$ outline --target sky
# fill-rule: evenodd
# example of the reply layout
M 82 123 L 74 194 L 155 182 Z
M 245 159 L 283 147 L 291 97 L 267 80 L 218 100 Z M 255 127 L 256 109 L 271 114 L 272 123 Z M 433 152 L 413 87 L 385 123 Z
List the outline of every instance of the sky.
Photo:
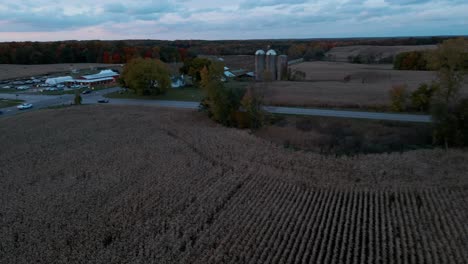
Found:
M 0 2 L 0 41 L 32 41 L 77 40 L 99 39 L 104 40 L 131 39 L 161 39 L 165 40 L 188 39 L 205 39 L 209 40 L 230 39 L 336 38 L 351 37 L 425 36 L 448 35 L 468 35 L 468 0 L 315 0 L 137 0 L 96 0 L 63 1 L 59 0 L 18 0 Z

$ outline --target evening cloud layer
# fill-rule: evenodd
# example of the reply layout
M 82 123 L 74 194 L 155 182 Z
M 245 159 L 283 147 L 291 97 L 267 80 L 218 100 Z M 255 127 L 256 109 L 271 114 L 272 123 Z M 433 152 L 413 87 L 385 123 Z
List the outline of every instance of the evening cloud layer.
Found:
M 348 37 L 440 35 L 468 35 L 468 1 L 454 0 L 367 0 L 363 1 L 349 0 L 212 0 L 162 0 L 120 1 L 103 0 L 99 1 L 83 0 L 79 1 L 41 0 L 25 0 L 0 4 L 0 41 L 25 40 L 105 39 L 231 39 Z

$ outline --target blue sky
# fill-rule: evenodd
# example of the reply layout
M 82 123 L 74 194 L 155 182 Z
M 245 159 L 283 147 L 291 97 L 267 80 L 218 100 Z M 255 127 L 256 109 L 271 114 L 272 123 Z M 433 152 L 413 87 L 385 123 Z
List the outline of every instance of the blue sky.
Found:
M 43 41 L 77 39 L 81 40 L 92 39 L 241 39 L 282 38 L 362 37 L 449 35 L 468 35 L 468 0 L 368 0 L 364 1 L 350 0 L 201 0 L 144 0 L 134 1 L 88 0 L 72 1 L 50 0 L 25 0 L 23 1 L 1 1 L 0 6 L 0 41 L 13 41 L 34 40 Z

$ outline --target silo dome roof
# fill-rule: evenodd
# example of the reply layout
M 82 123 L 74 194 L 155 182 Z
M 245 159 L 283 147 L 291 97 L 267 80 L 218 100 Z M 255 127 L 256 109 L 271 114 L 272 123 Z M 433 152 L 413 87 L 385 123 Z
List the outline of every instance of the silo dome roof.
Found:
M 272 49 L 271 49 L 267 51 L 266 55 L 277 55 L 276 51 Z
M 256 55 L 265 55 L 265 51 L 261 50 L 257 50 L 255 54 Z

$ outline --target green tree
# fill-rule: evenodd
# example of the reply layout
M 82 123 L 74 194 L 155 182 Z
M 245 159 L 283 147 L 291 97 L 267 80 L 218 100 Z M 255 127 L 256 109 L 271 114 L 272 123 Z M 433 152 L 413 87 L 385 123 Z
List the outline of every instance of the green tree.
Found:
M 430 105 L 433 95 L 438 89 L 438 85 L 437 83 L 433 83 L 430 85 L 423 83 L 418 88 L 418 89 L 411 93 L 411 105 L 413 108 L 423 112 L 427 112 L 429 109 Z
M 257 129 L 263 126 L 265 119 L 265 113 L 263 109 L 263 96 L 259 92 L 259 91 L 254 89 L 253 87 L 249 87 L 246 92 L 241 102 L 242 109 L 247 113 L 249 125 L 250 129 Z
M 157 95 L 165 93 L 170 87 L 171 83 L 169 71 L 165 64 L 158 60 L 146 58 L 147 59 L 140 58 L 132 60 L 126 64 L 123 70 L 120 83 L 123 84 L 130 89 L 134 90 L 137 95 Z
M 206 67 L 208 69 L 212 63 L 212 61 L 208 59 L 202 58 L 196 58 L 192 59 L 189 59 L 184 62 L 184 64 L 180 70 L 181 72 L 182 73 L 190 75 L 192 77 L 195 84 L 198 85 L 201 80 L 201 73 L 202 69 Z M 212 67 L 211 70 L 212 70 L 218 67 Z
M 436 69 L 437 73 L 439 88 L 435 93 L 431 105 L 431 112 L 434 124 L 434 142 L 444 144 L 446 148 L 452 145 L 457 145 L 463 141 L 463 133 L 464 127 L 460 123 L 466 122 L 465 116 L 459 112 L 464 112 L 465 104 L 460 95 L 460 92 L 464 78 L 467 72 L 465 65 L 468 58 L 468 41 L 462 38 L 450 39 L 443 42 L 428 58 L 429 64 L 432 69 Z M 461 117 L 464 122 L 459 122 Z
M 76 105 L 81 105 L 82 103 L 82 98 L 78 91 L 75 92 L 74 103 Z
M 241 104 L 241 100 L 246 90 L 235 88 L 229 89 L 224 86 L 221 80 L 224 66 L 220 63 L 212 63 L 209 67 L 205 67 L 200 71 L 202 72 L 201 77 L 204 78 L 200 81 L 205 97 L 202 101 L 202 109 L 206 110 L 212 119 L 226 126 L 236 126 L 235 113 L 238 111 Z

